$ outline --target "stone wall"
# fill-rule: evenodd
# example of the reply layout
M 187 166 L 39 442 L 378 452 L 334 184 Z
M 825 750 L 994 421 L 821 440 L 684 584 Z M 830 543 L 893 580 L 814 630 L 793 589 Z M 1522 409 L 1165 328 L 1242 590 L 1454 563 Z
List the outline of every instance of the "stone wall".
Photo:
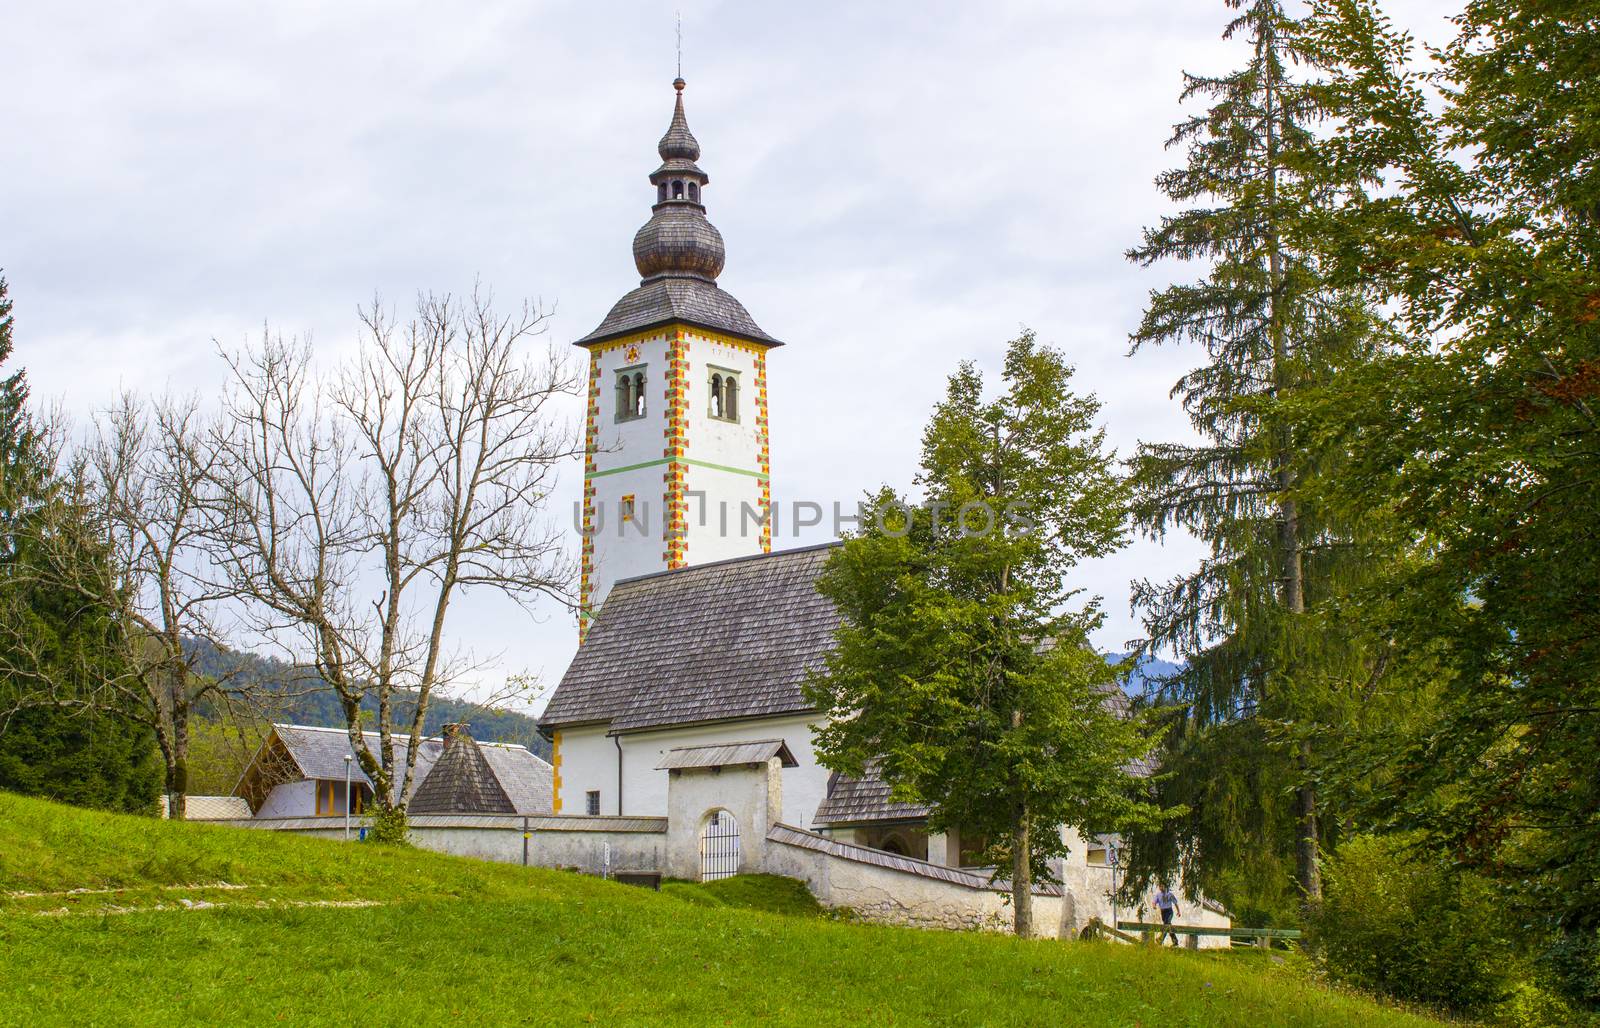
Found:
M 959 870 L 838 842 L 785 825 L 777 825 L 766 839 L 766 871 L 803 880 L 824 907 L 851 910 L 856 916 L 871 922 L 955 930 L 1010 930 L 1013 921 L 1009 892 L 992 886 L 984 874 Z M 1066 906 L 1057 889 L 1036 890 L 1033 907 L 1036 932 L 1045 938 L 1074 933 L 1074 925 L 1063 917 Z
M 782 823 L 782 766 L 776 757 L 767 763 L 674 771 L 669 778 L 668 817 L 419 815 L 410 819 L 411 840 L 421 848 L 483 860 L 605 874 L 636 871 L 692 880 L 700 878 L 700 836 L 712 811 L 727 811 L 738 823 L 740 847 L 739 872 L 781 875 L 804 881 L 823 906 L 850 910 L 866 921 L 939 929 L 1008 931 L 1013 923 L 1009 889 L 991 884 L 988 872 L 957 868 L 844 842 Z M 1074 938 L 1090 920 L 1155 920 L 1151 911 L 1137 907 L 1114 909 L 1109 894 L 1111 879 L 1109 868 L 1086 864 L 1087 843 L 1071 833 L 1066 838 L 1070 856 L 1055 869 L 1061 884 L 1037 887 L 1033 902 L 1035 931 L 1042 937 Z M 217 822 L 251 828 L 285 830 L 327 838 L 343 837 L 343 818 L 319 817 Z M 1227 928 L 1229 919 L 1214 908 L 1184 902 L 1180 924 Z M 1191 939 L 1190 945 L 1226 946 L 1226 938 Z
M 419 815 L 410 819 L 410 841 L 419 848 L 481 860 L 553 868 L 569 868 L 596 875 L 624 871 L 664 872 L 666 864 L 666 818 L 570 817 L 530 817 L 490 815 Z M 338 839 L 344 836 L 343 818 L 313 818 L 262 819 L 216 822 L 247 828 L 290 831 L 317 837 Z M 365 819 L 353 819 L 352 837 Z M 528 842 L 524 850 L 524 824 Z

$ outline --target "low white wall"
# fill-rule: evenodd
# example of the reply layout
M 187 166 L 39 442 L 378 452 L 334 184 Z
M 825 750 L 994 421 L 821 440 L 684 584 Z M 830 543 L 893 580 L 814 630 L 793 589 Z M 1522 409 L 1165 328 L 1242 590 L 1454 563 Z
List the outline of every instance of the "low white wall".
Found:
M 666 872 L 666 818 L 564 817 L 528 817 L 527 862 L 529 866 L 576 869 L 591 874 L 622 871 Z M 418 815 L 410 819 L 409 838 L 415 846 L 432 851 L 495 862 L 519 864 L 524 862 L 523 818 L 514 816 Z M 343 817 L 259 819 L 215 822 L 245 828 L 286 831 L 315 837 L 338 839 L 344 838 Z M 352 819 L 351 837 L 356 837 L 365 818 Z
M 667 817 L 454 815 L 417 815 L 410 820 L 411 841 L 423 849 L 515 865 L 524 862 L 524 825 L 527 831 L 526 863 L 532 866 L 576 869 L 590 874 L 641 871 L 694 880 L 700 876 L 699 834 L 711 810 L 730 811 L 739 823 L 741 873 L 763 872 L 802 880 L 825 907 L 849 909 L 871 922 L 957 930 L 1009 930 L 1013 921 L 1008 889 L 989 884 L 987 873 L 961 870 L 856 846 L 780 823 L 785 781 L 777 759 L 762 765 L 687 770 L 671 775 Z M 1149 908 L 1111 906 L 1109 869 L 1086 864 L 1084 841 L 1068 834 L 1069 857 L 1057 867 L 1061 885 L 1040 887 L 1033 900 L 1035 932 L 1042 937 L 1074 938 L 1091 919 L 1156 920 Z M 342 816 L 217 822 L 251 828 L 285 830 L 326 838 L 340 838 L 345 833 Z M 1229 927 L 1229 919 L 1200 903 L 1184 903 L 1180 926 Z M 1227 946 L 1226 937 L 1186 938 L 1187 945 Z
M 766 842 L 765 867 L 768 872 L 804 880 L 819 902 L 830 908 L 846 908 L 870 922 L 952 930 L 1009 930 L 1014 922 L 1008 892 L 980 883 L 982 876 L 957 872 L 946 877 L 936 876 L 952 870 L 903 858 L 898 863 L 923 867 L 925 873 L 885 866 L 771 839 Z M 1065 914 L 1072 904 L 1059 895 L 1036 892 L 1033 898 L 1034 929 L 1041 938 L 1072 934 L 1076 928 Z M 839 850 L 848 853 L 858 848 L 840 845 Z M 973 880 L 969 884 L 951 880 L 947 877 Z

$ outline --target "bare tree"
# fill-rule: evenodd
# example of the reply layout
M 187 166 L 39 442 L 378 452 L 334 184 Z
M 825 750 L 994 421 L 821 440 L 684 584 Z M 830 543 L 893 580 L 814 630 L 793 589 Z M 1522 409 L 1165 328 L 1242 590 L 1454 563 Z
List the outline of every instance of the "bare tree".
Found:
M 52 467 L 61 469 L 56 501 L 42 506 L 30 523 L 33 537 L 26 573 L 34 583 L 74 598 L 83 608 L 107 611 L 97 645 L 66 659 L 37 651 L 49 642 L 19 630 L 8 637 L 12 680 L 27 683 L 16 692 L 18 706 L 41 705 L 116 712 L 150 727 L 162 758 L 168 816 L 185 817 L 191 720 L 207 699 L 224 708 L 241 697 L 224 682 L 196 672 L 196 640 L 217 641 L 214 618 L 230 590 L 211 573 L 215 520 L 202 495 L 214 472 L 214 434 L 204 422 L 196 398 L 146 401 L 128 394 L 95 425 L 93 437 L 73 453 L 66 444 L 67 432 L 58 419 L 45 434 Z
M 430 698 L 465 669 L 446 652 L 448 613 L 459 592 L 481 586 L 527 605 L 544 596 L 572 604 L 573 565 L 547 507 L 560 464 L 582 453 L 581 437 L 560 398 L 577 395 L 579 383 L 573 364 L 549 344 L 532 349 L 547 316 L 535 305 L 501 317 L 487 295 L 477 291 L 465 302 L 430 295 L 419 297 L 414 318 L 400 325 L 376 302 L 363 312 L 359 354 L 325 382 L 315 374 L 309 346 L 266 334 L 260 347 L 228 358 L 234 375 L 218 449 L 224 455 L 217 481 L 228 512 L 224 541 L 229 578 L 256 614 L 255 628 L 311 665 L 340 699 L 352 747 L 374 787 L 378 806 L 403 820 Z M 370 699 L 376 713 L 377 751 L 363 733 L 363 702 Z

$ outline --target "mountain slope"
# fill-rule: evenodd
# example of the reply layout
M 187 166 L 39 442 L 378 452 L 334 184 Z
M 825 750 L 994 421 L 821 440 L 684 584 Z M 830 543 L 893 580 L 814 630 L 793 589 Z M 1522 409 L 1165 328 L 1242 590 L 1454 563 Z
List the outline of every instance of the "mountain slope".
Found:
M 197 638 L 188 642 L 198 672 L 262 691 L 269 697 L 269 715 L 275 720 L 322 727 L 345 727 L 344 715 L 336 697 L 314 670 L 258 654 L 220 648 Z M 550 759 L 550 743 L 538 734 L 536 718 L 513 710 L 488 708 L 435 693 L 430 702 L 424 730 L 427 735 L 437 735 L 445 724 L 466 723 L 476 740 L 522 744 L 544 759 Z M 402 692 L 396 705 L 396 724 L 407 724 L 414 708 L 414 694 Z M 376 702 L 369 699 L 362 708 L 375 714 Z

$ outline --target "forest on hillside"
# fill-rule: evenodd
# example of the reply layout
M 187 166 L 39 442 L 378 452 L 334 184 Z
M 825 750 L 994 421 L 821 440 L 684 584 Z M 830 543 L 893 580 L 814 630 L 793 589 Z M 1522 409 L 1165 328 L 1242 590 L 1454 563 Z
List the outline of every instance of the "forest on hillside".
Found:
M 336 694 L 313 670 L 260 654 L 223 648 L 199 639 L 188 640 L 195 672 L 227 684 L 229 689 L 260 698 L 262 716 L 268 720 L 323 727 L 343 728 L 346 722 Z M 430 700 L 424 723 L 425 735 L 437 735 L 444 724 L 465 723 L 476 740 L 522 744 L 541 757 L 549 760 L 551 745 L 539 732 L 533 715 L 436 694 Z M 415 710 L 416 694 L 399 690 L 395 702 L 397 723 L 408 723 Z M 376 698 L 369 695 L 363 700 L 363 709 L 376 709 Z M 206 712 L 215 720 L 216 709 Z

